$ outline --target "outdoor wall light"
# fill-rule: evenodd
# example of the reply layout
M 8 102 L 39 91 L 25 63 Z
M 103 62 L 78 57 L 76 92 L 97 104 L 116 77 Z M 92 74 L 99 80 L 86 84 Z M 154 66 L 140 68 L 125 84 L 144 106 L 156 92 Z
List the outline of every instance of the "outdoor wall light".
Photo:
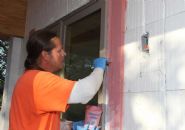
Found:
M 149 32 L 145 32 L 147 33 L 144 33 L 141 37 L 142 51 L 148 53 L 149 53 L 149 43 L 148 45 L 149 39 Z

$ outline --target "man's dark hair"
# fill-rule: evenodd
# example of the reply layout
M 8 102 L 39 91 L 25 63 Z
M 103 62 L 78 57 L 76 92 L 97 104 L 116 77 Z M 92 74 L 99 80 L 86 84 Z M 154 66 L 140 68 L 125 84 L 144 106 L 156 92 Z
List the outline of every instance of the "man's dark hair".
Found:
M 53 38 L 58 36 L 54 33 L 47 30 L 37 30 L 39 31 L 35 31 L 31 33 L 30 34 L 29 39 L 26 46 L 27 53 L 27 57 L 24 64 L 25 68 L 25 69 L 29 70 L 27 69 L 38 69 L 39 67 L 36 62 L 37 62 L 37 60 L 43 50 L 49 52 L 55 47 L 54 43 L 50 40 Z

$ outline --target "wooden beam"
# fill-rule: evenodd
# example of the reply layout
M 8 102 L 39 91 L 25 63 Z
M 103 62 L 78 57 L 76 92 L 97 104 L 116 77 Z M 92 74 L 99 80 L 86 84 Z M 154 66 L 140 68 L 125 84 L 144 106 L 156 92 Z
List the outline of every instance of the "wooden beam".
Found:
M 0 34 L 1 34 L 9 36 L 14 36 L 23 37 L 24 35 L 25 28 L 26 12 L 26 0 L 0 0 Z

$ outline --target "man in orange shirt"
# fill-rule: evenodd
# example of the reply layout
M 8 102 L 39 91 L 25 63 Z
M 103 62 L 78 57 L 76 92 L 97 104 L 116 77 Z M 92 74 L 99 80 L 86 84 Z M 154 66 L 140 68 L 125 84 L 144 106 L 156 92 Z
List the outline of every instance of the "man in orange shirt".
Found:
M 57 35 L 51 32 L 46 31 L 42 30 L 38 30 L 31 35 L 27 43 L 27 53 L 28 55 L 25 61 L 25 67 L 26 69 L 22 76 L 18 79 L 13 93 L 10 111 L 9 126 L 9 130 L 60 130 L 60 113 L 66 111 L 68 104 L 81 103 L 85 104 L 96 94 L 100 87 L 103 80 L 103 75 L 107 60 L 106 58 L 98 58 L 94 60 L 94 69 L 92 73 L 88 76 L 78 81 L 73 81 L 65 79 L 53 74 L 55 72 L 62 69 L 64 56 L 66 55 L 62 47 L 61 41 Z

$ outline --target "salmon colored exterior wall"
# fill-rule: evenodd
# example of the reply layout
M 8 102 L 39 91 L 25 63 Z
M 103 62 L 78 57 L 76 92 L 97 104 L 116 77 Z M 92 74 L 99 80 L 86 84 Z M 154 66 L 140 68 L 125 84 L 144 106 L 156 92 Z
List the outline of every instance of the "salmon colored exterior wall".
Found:
M 123 48 L 124 44 L 125 26 L 125 18 L 126 4 L 126 0 L 108 0 L 108 33 L 107 38 L 108 42 L 107 55 L 109 59 L 112 63 L 109 66 L 107 72 L 107 76 L 108 96 L 108 107 L 107 105 L 108 111 L 108 118 L 107 122 L 109 123 L 109 129 L 112 130 L 123 130 L 123 100 L 124 94 L 123 96 L 124 82 L 124 52 Z

